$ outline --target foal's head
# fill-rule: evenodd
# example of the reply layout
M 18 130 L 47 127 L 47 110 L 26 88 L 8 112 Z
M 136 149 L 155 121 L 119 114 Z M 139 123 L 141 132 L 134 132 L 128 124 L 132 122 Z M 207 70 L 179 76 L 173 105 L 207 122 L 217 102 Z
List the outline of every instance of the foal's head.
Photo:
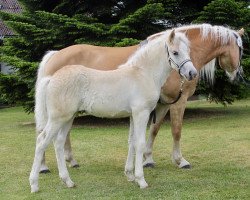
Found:
M 225 47 L 225 51 L 218 57 L 218 59 L 220 67 L 227 71 L 227 73 L 230 79 L 233 80 L 235 79 L 237 74 L 242 73 L 242 69 L 240 64 L 242 55 L 243 53 L 243 49 L 241 36 L 244 34 L 244 29 L 242 29 L 238 31 L 233 33 L 233 37 L 232 38 Z
M 197 76 L 197 71 L 192 62 L 191 63 L 190 55 L 189 42 L 185 34 L 184 34 L 180 32 L 175 32 L 175 30 L 172 30 L 168 38 L 168 39 L 166 47 L 168 55 L 169 62 L 172 68 L 173 68 L 178 71 L 181 76 L 188 80 L 191 80 Z

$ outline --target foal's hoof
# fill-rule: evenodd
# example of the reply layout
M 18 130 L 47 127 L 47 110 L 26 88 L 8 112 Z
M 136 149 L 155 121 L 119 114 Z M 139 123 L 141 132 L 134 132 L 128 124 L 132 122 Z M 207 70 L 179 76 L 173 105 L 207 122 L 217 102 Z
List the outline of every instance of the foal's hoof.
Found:
M 126 175 L 127 179 L 129 182 L 133 182 L 135 179 L 133 172 L 129 171 L 125 171 L 124 174 Z
M 81 166 L 79 164 L 75 164 L 75 165 L 70 166 L 73 168 L 79 168 Z
M 148 185 L 144 179 L 144 178 L 140 180 L 135 179 L 137 180 L 136 181 L 140 187 L 140 189 L 144 189 L 148 187 Z
M 191 169 L 191 165 L 185 165 L 179 168 L 183 169 Z
M 155 163 L 147 163 L 142 166 L 145 168 L 154 168 L 155 167 Z
M 45 170 L 42 170 L 38 173 L 42 174 L 45 174 L 50 173 L 50 170 L 48 169 L 43 169 Z
M 31 186 L 31 193 L 37 193 L 39 191 L 39 187 L 37 186 Z
M 76 186 L 73 181 L 70 180 L 72 179 L 66 179 L 68 180 L 63 180 L 63 181 L 66 185 L 68 188 L 72 188 Z

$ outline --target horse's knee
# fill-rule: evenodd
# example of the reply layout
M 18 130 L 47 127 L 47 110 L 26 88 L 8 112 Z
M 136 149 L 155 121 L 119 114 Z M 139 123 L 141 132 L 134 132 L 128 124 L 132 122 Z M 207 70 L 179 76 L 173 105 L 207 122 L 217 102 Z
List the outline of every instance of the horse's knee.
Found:
M 174 140 L 179 141 L 181 137 L 181 127 L 176 127 L 172 129 L 172 133 Z

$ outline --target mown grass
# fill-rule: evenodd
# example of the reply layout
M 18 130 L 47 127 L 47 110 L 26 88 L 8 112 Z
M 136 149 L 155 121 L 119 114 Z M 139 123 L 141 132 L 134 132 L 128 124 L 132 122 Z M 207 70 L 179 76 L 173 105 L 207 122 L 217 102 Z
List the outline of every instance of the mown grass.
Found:
M 52 144 L 47 152 L 47 162 L 51 170 L 51 174 L 39 175 L 40 192 L 36 194 L 30 194 L 30 189 L 28 179 L 34 155 L 35 137 L 33 115 L 26 115 L 21 108 L 14 108 L 0 109 L 0 199 L 103 199 L 250 199 L 250 99 L 236 102 L 231 106 L 224 108 L 223 106 L 202 101 L 190 102 L 185 115 L 182 140 L 182 152 L 184 156 L 193 165 L 191 170 L 182 170 L 173 165 L 170 158 L 172 147 L 172 142 L 168 118 L 161 129 L 156 140 L 154 148 L 154 158 L 157 164 L 154 169 L 145 169 L 145 177 L 150 187 L 141 191 L 138 186 L 127 181 L 123 173 L 127 152 L 127 141 L 128 125 L 127 121 L 112 120 L 93 123 L 83 119 L 84 125 L 77 122 L 72 131 L 72 143 L 75 156 L 81 167 L 77 169 L 68 168 L 72 179 L 77 184 L 77 188 L 69 189 L 59 180 L 55 157 Z

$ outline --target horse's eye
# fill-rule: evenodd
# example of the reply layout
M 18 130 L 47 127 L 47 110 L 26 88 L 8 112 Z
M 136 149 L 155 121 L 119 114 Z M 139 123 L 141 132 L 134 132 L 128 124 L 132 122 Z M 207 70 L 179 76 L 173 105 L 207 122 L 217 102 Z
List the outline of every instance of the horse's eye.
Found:
M 173 55 L 177 56 L 178 55 L 180 54 L 176 51 L 173 51 Z

